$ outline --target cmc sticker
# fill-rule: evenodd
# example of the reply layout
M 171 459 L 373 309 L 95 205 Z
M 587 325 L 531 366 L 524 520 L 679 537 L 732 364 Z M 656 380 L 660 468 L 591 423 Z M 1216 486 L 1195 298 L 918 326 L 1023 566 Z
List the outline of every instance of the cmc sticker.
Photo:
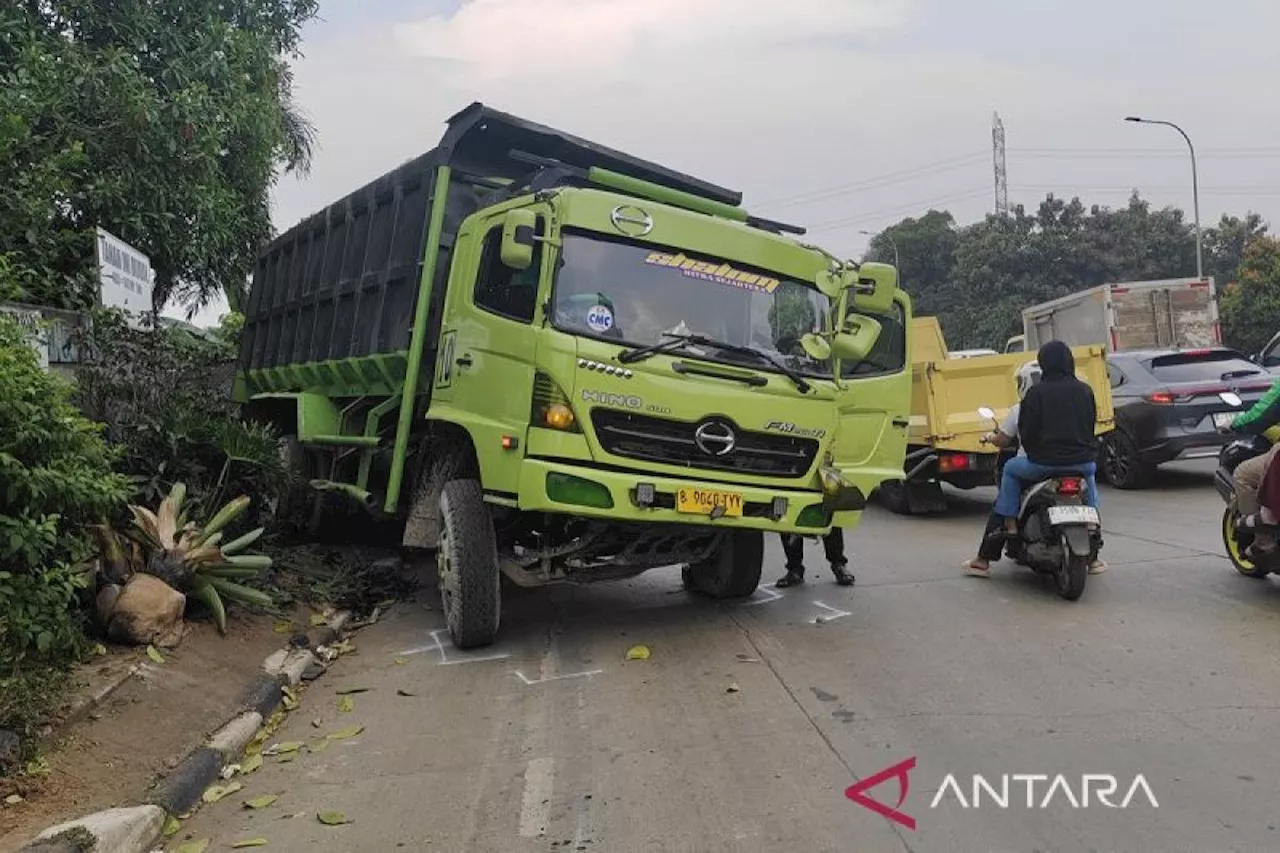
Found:
M 588 311 L 586 317 L 586 323 L 589 329 L 598 333 L 602 333 L 607 332 L 614 327 L 614 315 L 610 308 L 604 305 L 597 304 Z

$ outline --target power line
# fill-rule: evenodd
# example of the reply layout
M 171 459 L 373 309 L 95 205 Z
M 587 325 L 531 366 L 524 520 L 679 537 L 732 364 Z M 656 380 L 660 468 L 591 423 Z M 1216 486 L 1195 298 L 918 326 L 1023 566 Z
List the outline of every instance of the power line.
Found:
M 1053 191 L 1058 190 L 1072 192 L 1122 192 L 1128 194 L 1136 191 L 1140 193 L 1144 191 L 1179 192 L 1187 190 L 1186 185 L 1156 185 L 1146 184 L 1139 186 L 1056 184 L 1023 184 L 1011 188 L 1016 191 Z M 1201 186 L 1199 189 L 1202 194 L 1223 195 L 1273 195 L 1280 194 L 1280 186 Z
M 1127 157 L 1185 159 L 1187 151 L 1163 148 L 1157 149 L 1120 148 L 1113 149 L 1102 148 L 1010 148 L 1008 154 L 1017 157 L 1052 159 L 1076 159 L 1101 158 L 1110 159 Z M 1197 150 L 1197 156 L 1203 158 L 1248 159 L 1253 158 L 1273 158 L 1280 157 L 1280 147 L 1262 147 L 1258 148 L 1225 148 Z
M 892 207 L 869 211 L 864 211 L 854 216 L 821 223 L 808 229 L 808 233 L 816 233 L 882 221 L 884 218 L 903 213 L 922 212 L 930 206 L 948 202 L 965 200 L 990 193 L 990 186 L 924 199 Z
M 855 182 L 753 205 L 762 209 L 775 210 L 841 196 L 857 191 L 875 189 L 922 177 L 954 170 L 987 157 L 989 152 L 984 150 L 941 160 L 911 168 L 887 173 Z

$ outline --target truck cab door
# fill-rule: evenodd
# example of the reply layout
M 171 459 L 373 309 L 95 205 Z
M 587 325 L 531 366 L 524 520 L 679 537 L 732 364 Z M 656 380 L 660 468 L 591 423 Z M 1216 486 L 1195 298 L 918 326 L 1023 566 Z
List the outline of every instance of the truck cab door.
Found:
M 530 415 L 539 325 L 534 324 L 540 309 L 544 259 L 543 242 L 535 241 L 533 262 L 527 270 L 516 270 L 502 263 L 501 249 L 504 215 L 475 218 L 460 228 L 443 316 L 430 416 L 466 427 L 475 445 L 484 491 L 510 496 L 518 491 L 519 464 L 523 447 Z M 539 210 L 539 233 L 545 233 L 547 217 Z
M 837 393 L 838 427 L 833 453 L 835 466 L 869 498 L 872 490 L 885 480 L 901 479 L 910 423 L 912 380 L 908 355 L 911 315 L 909 299 L 900 291 L 889 313 L 873 315 L 882 325 L 881 335 L 867 358 L 857 363 L 839 362 L 842 379 Z

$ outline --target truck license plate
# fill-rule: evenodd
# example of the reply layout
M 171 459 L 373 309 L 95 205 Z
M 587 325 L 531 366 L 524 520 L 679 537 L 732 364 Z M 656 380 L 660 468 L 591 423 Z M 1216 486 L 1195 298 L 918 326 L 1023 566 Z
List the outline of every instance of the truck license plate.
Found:
M 1238 413 L 1234 412 L 1221 412 L 1212 414 L 1212 421 L 1215 428 L 1224 428 L 1229 427 L 1236 417 Z
M 1098 511 L 1094 508 L 1089 506 L 1054 506 L 1048 508 L 1048 517 L 1051 525 L 1066 524 L 1100 524 L 1100 518 Z
M 679 513 L 709 515 L 716 506 L 723 506 L 725 516 L 742 517 L 744 504 L 742 496 L 737 493 L 714 490 L 687 488 L 678 488 L 676 499 L 676 508 Z

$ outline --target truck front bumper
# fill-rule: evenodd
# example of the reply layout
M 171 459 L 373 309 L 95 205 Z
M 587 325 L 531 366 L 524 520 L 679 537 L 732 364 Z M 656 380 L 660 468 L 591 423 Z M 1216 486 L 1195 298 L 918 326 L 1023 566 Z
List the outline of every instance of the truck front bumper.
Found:
M 824 508 L 824 494 L 819 491 L 718 483 L 604 469 L 528 458 L 522 463 L 517 500 L 518 509 L 631 522 L 701 525 L 811 535 L 825 533 L 831 526 L 832 513 Z M 707 512 L 683 512 L 677 509 L 677 494 L 680 489 L 737 496 L 741 501 L 741 516 L 725 514 L 713 519 Z M 851 502 L 866 505 L 860 494 L 846 496 L 839 509 L 847 512 Z

